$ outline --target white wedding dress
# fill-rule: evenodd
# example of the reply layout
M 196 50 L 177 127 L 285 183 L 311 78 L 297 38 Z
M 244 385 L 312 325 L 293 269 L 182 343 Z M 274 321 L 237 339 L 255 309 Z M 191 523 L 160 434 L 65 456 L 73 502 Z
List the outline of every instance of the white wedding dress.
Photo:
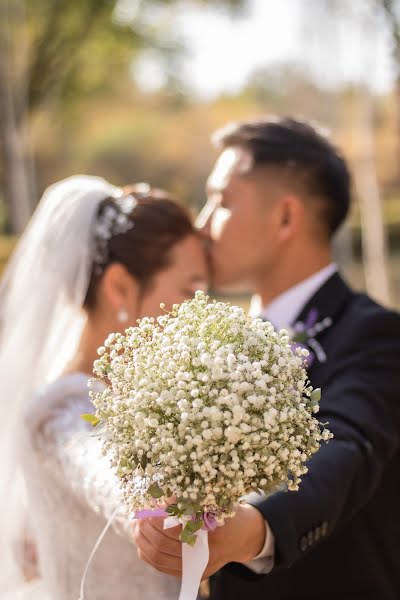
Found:
M 109 459 L 101 454 L 101 441 L 90 433 L 92 428 L 80 418 L 80 414 L 92 412 L 87 386 L 88 377 L 80 372 L 63 376 L 46 388 L 32 404 L 35 409 L 26 413 L 26 433 L 23 454 L 23 464 L 27 486 L 29 511 L 38 549 L 41 575 L 49 600 L 78 600 L 81 580 L 90 554 L 107 521 L 119 504 L 118 481 L 109 464 Z M 154 570 L 139 559 L 132 539 L 130 518 L 121 508 L 100 545 L 88 570 L 85 588 L 84 600 L 175 600 L 179 597 L 180 581 Z

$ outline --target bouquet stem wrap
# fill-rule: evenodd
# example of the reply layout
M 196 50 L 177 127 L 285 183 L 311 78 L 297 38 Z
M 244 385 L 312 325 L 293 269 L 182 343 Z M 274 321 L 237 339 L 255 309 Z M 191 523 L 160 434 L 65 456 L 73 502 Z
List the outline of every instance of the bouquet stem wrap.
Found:
M 206 525 L 196 533 L 196 541 L 194 545 L 190 545 L 186 543 L 182 543 L 182 581 L 179 600 L 196 600 L 203 574 L 207 566 L 209 558 L 208 531 L 214 530 L 217 524 L 214 518 L 210 517 L 204 519 Z M 182 521 L 175 517 L 171 516 L 162 508 L 139 511 L 135 514 L 135 518 L 162 517 L 166 517 L 164 521 L 164 529 L 172 528 L 182 524 Z
M 182 581 L 179 600 L 196 600 L 202 576 L 207 566 L 209 558 L 208 530 L 200 530 L 197 534 L 195 544 L 192 546 L 186 543 L 182 543 Z M 168 517 L 164 522 L 164 529 L 174 527 L 180 523 L 178 519 L 174 517 Z

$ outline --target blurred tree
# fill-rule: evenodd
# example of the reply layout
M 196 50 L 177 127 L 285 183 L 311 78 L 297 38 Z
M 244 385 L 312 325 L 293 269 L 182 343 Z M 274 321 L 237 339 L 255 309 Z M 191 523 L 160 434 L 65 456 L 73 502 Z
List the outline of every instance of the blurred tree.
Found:
M 363 258 L 367 289 L 373 297 L 387 305 L 391 304 L 391 295 L 388 268 L 388 248 L 386 230 L 383 214 L 383 205 L 377 176 L 376 161 L 376 150 L 375 135 L 373 123 L 374 119 L 374 106 L 373 99 L 370 89 L 365 89 L 363 93 L 359 94 L 359 116 L 358 121 L 359 155 L 355 167 L 355 178 L 359 201 L 361 222 Z
M 30 120 L 39 107 L 49 111 L 56 102 L 68 102 L 69 93 L 77 96 L 94 88 L 106 77 L 107 69 L 121 65 L 128 57 L 127 50 L 139 44 L 138 36 L 116 25 L 112 18 L 113 4 L 105 0 L 43 0 L 39 2 L 18 0 L 0 0 L 0 145 L 2 153 L 2 176 L 4 192 L 11 229 L 16 232 L 22 231 L 31 213 L 35 187 L 34 169 L 29 134 Z M 83 47 L 96 39 L 97 72 L 87 64 L 87 57 L 82 52 Z M 109 59 L 105 60 L 105 49 L 109 52 Z
M 149 11 L 181 4 L 178 0 L 119 0 L 39 0 L 0 0 L 0 138 L 2 186 L 8 210 L 10 229 L 16 232 L 21 232 L 30 216 L 35 189 L 34 167 L 32 162 L 33 150 L 29 137 L 29 126 L 32 117 L 38 109 L 51 111 L 56 104 L 79 100 L 84 95 L 98 91 L 105 87 L 114 85 L 120 74 L 128 69 L 138 50 L 147 47 L 155 47 L 170 60 L 173 54 L 183 50 L 179 41 L 154 28 L 141 26 L 141 11 Z M 235 12 L 246 4 L 246 0 L 196 0 L 201 4 L 226 8 Z M 117 18 L 125 12 L 130 18 Z
M 358 117 L 353 124 L 354 134 L 358 141 L 358 156 L 354 163 L 355 179 L 358 196 L 361 218 L 363 261 L 367 290 L 375 298 L 385 304 L 391 304 L 391 299 L 388 269 L 388 256 L 387 239 L 383 214 L 383 206 L 377 177 L 374 120 L 375 107 L 373 95 L 368 82 L 358 90 Z M 399 4 L 393 0 L 355 0 L 351 3 L 345 3 L 340 0 L 313 0 L 309 5 L 313 15 L 313 24 L 317 19 L 321 26 L 322 38 L 320 42 L 321 49 L 325 47 L 325 41 L 336 37 L 340 26 L 343 22 L 350 23 L 355 33 L 360 38 L 359 59 L 365 67 L 365 73 L 369 76 L 376 72 L 377 41 L 376 34 L 380 24 L 382 28 L 385 6 Z
M 389 29 L 392 48 L 392 54 L 394 61 L 396 77 L 395 78 L 395 88 L 397 100 L 397 115 L 398 151 L 398 155 L 400 159 L 400 0 L 373 0 L 378 8 L 383 14 L 385 18 Z M 397 177 L 400 178 L 400 161 L 399 163 Z
M 262 107 L 268 106 L 268 109 L 283 115 L 290 114 L 298 115 L 308 119 L 314 119 L 330 127 L 335 128 L 337 124 L 337 105 L 335 93 L 319 87 L 312 75 L 302 63 L 284 62 L 278 64 L 256 69 L 249 78 L 245 90 L 248 95 Z

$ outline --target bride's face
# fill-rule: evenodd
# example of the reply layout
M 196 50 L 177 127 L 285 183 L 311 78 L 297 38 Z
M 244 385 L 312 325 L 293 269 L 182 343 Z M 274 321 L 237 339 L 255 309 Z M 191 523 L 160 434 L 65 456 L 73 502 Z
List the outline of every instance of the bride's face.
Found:
M 169 265 L 164 269 L 155 275 L 148 290 L 144 295 L 140 304 L 140 317 L 157 317 L 166 310 L 170 310 L 173 304 L 182 302 L 193 297 L 196 290 L 207 291 L 209 274 L 204 250 L 201 242 L 197 236 L 189 235 L 178 243 L 171 249 Z M 160 303 L 165 304 L 165 310 L 160 309 Z

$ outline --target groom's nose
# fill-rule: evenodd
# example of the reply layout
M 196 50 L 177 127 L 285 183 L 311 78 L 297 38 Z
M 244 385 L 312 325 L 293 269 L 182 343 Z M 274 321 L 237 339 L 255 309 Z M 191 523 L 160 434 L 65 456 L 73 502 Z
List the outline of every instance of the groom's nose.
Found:
M 211 224 L 213 211 L 213 207 L 210 206 L 207 202 L 199 214 L 196 220 L 196 227 L 201 235 L 206 239 L 210 239 L 211 235 Z
M 209 217 L 199 228 L 198 226 L 198 230 L 201 236 L 206 240 L 210 240 L 211 238 L 211 220 Z
M 201 218 L 204 210 L 204 208 L 202 212 L 196 221 L 196 227 L 203 241 L 204 247 L 208 257 L 211 245 L 211 214 L 206 218 Z

